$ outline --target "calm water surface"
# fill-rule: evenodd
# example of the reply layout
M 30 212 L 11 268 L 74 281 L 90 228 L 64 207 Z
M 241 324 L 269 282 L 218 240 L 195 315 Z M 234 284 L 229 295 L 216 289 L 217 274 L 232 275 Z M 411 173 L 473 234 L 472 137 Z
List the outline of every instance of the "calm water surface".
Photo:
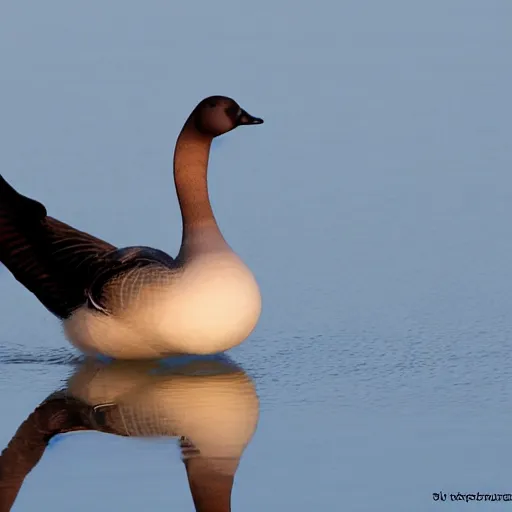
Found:
M 228 415 L 220 406 L 203 414 L 212 427 L 209 449 L 241 451 L 232 497 L 233 511 L 344 511 L 509 510 L 510 503 L 451 503 L 449 493 L 511 493 L 512 350 L 512 149 L 511 3 L 505 0 L 324 2 L 291 4 L 280 0 L 248 4 L 228 0 L 192 3 L 95 1 L 82 5 L 54 1 L 4 4 L 0 32 L 0 170 L 22 192 L 43 201 L 52 215 L 119 245 L 146 244 L 177 253 L 181 227 L 171 174 L 173 144 L 185 118 L 200 99 L 211 94 L 228 94 L 266 122 L 261 128 L 234 130 L 214 144 L 209 175 L 213 206 L 226 238 L 254 271 L 262 287 L 265 311 L 253 336 L 228 354 L 249 391 L 239 391 L 252 406 Z M 177 439 L 115 436 L 100 429 L 56 436 L 22 484 L 13 511 L 194 510 Z M 57 322 L 0 267 L 0 447 L 6 447 L 19 427 L 53 392 L 77 393 L 88 407 L 94 400 L 69 387 L 69 379 L 88 371 L 65 342 Z M 115 389 L 116 377 L 138 393 L 138 418 L 144 423 L 167 417 L 163 433 L 190 436 L 180 421 L 198 416 L 211 388 L 205 384 L 180 410 L 172 400 L 181 393 L 154 393 L 141 367 L 118 372 L 106 365 L 105 389 Z M 170 369 L 163 391 L 182 381 Z M 447 502 L 433 502 L 432 493 L 447 492 Z M 244 433 L 226 440 L 226 432 Z

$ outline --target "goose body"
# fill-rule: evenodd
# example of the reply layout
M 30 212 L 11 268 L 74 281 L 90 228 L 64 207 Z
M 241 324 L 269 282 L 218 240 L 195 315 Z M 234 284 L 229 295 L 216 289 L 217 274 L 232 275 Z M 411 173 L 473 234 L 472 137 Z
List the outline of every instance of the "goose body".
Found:
M 247 337 L 257 323 L 261 307 L 259 288 L 251 272 L 234 252 L 228 250 L 203 255 L 179 267 L 149 266 L 141 269 L 135 268 L 119 278 L 119 283 L 113 283 L 112 299 L 109 304 L 113 311 L 106 314 L 85 304 L 64 321 L 64 330 L 69 340 L 80 350 L 87 353 L 99 353 L 119 358 L 137 359 L 147 357 L 159 357 L 174 353 L 206 354 L 223 351 L 237 345 Z M 142 345 L 141 338 L 146 340 Z
M 177 140 L 174 158 L 174 178 L 183 221 L 182 241 L 179 253 L 175 259 L 160 250 L 147 247 L 118 248 L 49 216 L 41 203 L 20 194 L 0 175 L 0 260 L 23 285 L 34 294 L 51 312 L 62 320 L 65 335 L 73 345 L 86 354 L 102 354 L 121 359 L 157 358 L 180 353 L 210 354 L 230 349 L 245 340 L 256 326 L 261 312 L 261 298 L 258 285 L 251 271 L 225 241 L 215 219 L 208 196 L 207 177 L 208 158 L 212 139 L 240 125 L 261 124 L 262 120 L 251 116 L 230 98 L 215 96 L 203 100 L 190 115 Z

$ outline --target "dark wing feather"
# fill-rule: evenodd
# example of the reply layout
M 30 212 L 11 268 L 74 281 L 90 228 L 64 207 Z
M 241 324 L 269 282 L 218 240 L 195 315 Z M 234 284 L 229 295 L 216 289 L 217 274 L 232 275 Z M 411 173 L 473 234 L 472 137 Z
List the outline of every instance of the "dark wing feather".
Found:
M 0 261 L 9 269 L 16 279 L 37 297 L 48 310 L 60 318 L 65 318 L 85 302 L 87 288 L 95 275 L 105 262 L 107 254 L 116 249 L 114 246 L 51 217 L 47 217 L 45 208 L 41 203 L 17 193 L 0 175 Z

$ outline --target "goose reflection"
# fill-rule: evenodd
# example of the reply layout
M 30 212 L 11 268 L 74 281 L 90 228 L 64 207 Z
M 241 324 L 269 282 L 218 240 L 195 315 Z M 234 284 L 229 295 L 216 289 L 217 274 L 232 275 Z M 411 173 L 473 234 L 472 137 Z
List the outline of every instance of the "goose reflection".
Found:
M 27 475 L 38 463 L 50 441 L 55 435 L 84 430 L 92 430 L 122 436 L 153 437 L 168 436 L 178 438 L 191 492 L 197 512 L 229 512 L 234 477 L 242 455 L 256 429 L 259 413 L 259 402 L 253 381 L 242 368 L 228 359 L 204 358 L 196 357 L 186 361 L 182 358 L 157 362 L 140 362 L 124 361 L 106 362 L 90 359 L 85 360 L 68 380 L 65 389 L 55 392 L 42 402 L 22 424 L 0 457 L 0 512 L 9 511 Z

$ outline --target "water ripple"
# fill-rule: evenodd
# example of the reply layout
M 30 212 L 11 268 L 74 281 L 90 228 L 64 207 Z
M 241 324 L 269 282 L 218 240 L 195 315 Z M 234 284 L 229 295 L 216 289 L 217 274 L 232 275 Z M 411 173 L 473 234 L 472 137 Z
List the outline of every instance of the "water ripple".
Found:
M 37 347 L 29 351 L 20 346 L 10 345 L 0 345 L 0 364 L 10 365 L 19 364 L 34 364 L 57 365 L 75 365 L 83 360 L 83 356 L 75 352 L 68 348 L 53 348 Z

